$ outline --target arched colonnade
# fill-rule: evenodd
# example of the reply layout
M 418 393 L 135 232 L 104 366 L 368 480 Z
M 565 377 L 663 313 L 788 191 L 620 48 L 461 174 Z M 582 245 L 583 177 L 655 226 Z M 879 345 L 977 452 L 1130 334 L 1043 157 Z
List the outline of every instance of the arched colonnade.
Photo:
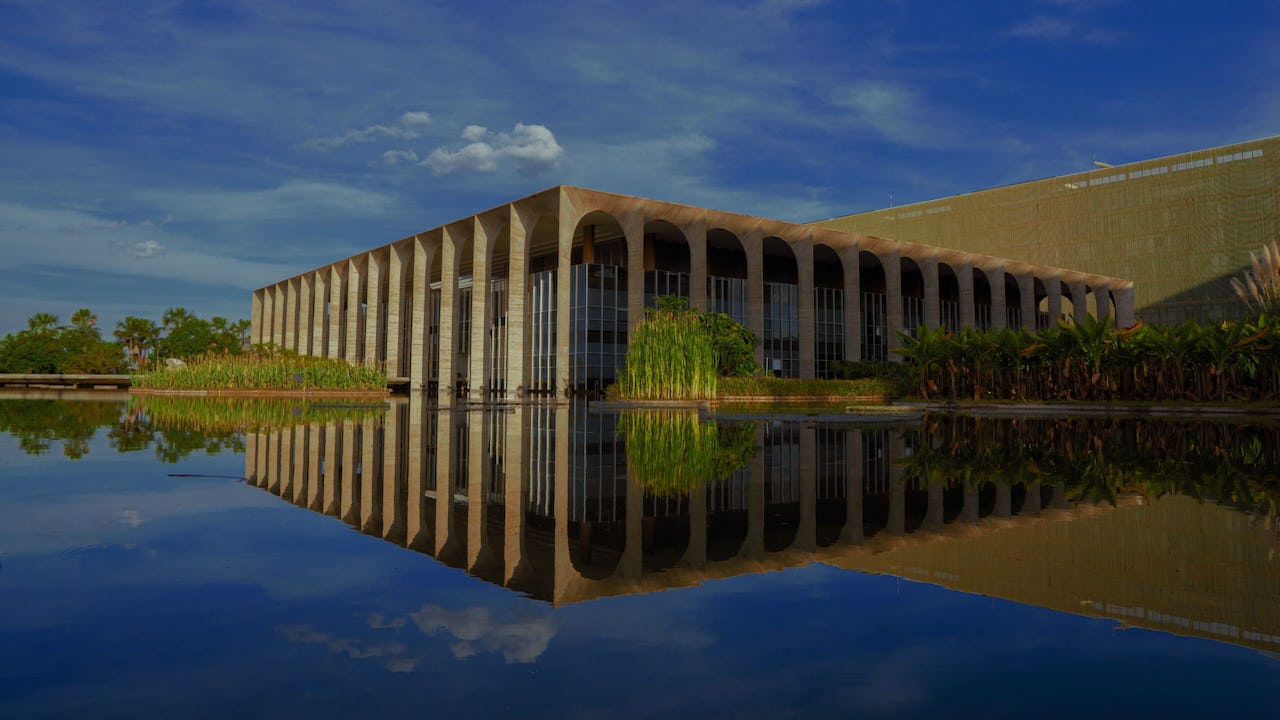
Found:
M 504 396 L 595 389 L 610 380 L 625 355 L 625 340 L 655 295 L 681 295 L 696 309 L 727 312 L 761 338 L 756 360 L 784 377 L 828 376 L 833 360 L 891 359 L 903 333 L 919 327 L 1044 327 L 1059 317 L 1111 316 L 1123 327 L 1135 320 L 1131 281 L 851 233 L 602 192 L 559 186 L 264 287 L 253 292 L 252 339 L 311 355 L 385 364 L 391 377 L 408 379 L 411 388 L 437 391 L 443 403 L 458 397 Z

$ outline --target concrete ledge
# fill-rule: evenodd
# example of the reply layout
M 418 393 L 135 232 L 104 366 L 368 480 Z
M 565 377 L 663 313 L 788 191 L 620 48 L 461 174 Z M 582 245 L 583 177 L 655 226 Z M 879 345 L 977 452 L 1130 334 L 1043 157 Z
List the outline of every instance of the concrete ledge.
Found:
M 99 387 L 112 389 L 127 388 L 131 386 L 130 375 L 66 374 L 0 374 L 0 387 L 49 388 L 82 388 L 86 389 Z

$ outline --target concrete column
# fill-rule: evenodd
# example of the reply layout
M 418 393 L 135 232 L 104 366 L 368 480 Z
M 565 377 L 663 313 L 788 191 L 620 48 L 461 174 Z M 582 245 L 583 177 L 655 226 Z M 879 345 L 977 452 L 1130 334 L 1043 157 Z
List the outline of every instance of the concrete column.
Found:
M 300 276 L 299 284 L 297 339 L 297 352 L 302 355 L 312 355 L 312 341 L 314 322 L 314 292 L 313 275 L 309 273 Z
M 325 441 L 324 446 L 324 464 L 323 481 L 324 485 L 322 514 L 333 516 L 338 513 L 339 489 L 341 485 L 341 425 L 337 422 L 326 423 L 324 430 Z
M 901 359 L 894 353 L 901 347 L 901 339 L 900 334 L 903 330 L 904 312 L 901 288 L 901 259 L 899 251 L 896 250 L 889 254 L 879 256 L 884 269 L 886 284 L 886 308 L 887 340 L 888 359 L 893 360 Z
M 425 550 L 430 546 L 427 542 L 427 526 L 425 515 L 425 490 L 424 476 L 427 460 L 425 455 L 427 446 L 435 439 L 428 440 L 424 433 L 425 398 L 422 392 L 411 392 L 408 399 L 407 450 L 404 460 L 406 471 L 406 505 L 404 510 L 405 526 L 405 534 L 404 543 L 406 547 L 420 551 Z
M 365 299 L 366 306 L 363 360 L 371 364 L 379 362 L 381 358 L 380 344 L 383 339 L 381 331 L 381 299 L 385 275 L 384 271 L 385 263 L 379 252 L 368 252 L 365 262 L 367 270 L 365 284 L 366 288 Z
M 405 325 L 409 318 L 404 317 L 403 309 L 409 257 L 408 246 L 392 245 L 389 249 L 387 268 L 387 292 L 385 352 L 387 371 L 392 377 L 406 377 L 407 365 L 403 362 L 402 353 Z
M 299 300 L 298 279 L 292 279 L 285 282 L 285 324 L 283 338 L 283 348 L 297 352 L 297 322 Z
M 763 444 L 764 440 L 764 432 L 763 425 L 757 425 L 755 432 L 755 452 L 748 464 L 747 510 L 748 514 L 747 535 L 739 552 L 739 556 L 752 561 L 762 560 L 764 556 L 765 506 L 765 478 Z
M 1130 284 L 1113 290 L 1116 302 L 1116 325 L 1120 328 L 1127 328 L 1133 326 L 1136 322 L 1134 291 L 1134 285 Z
M 345 358 L 352 363 L 357 363 L 363 358 L 360 349 L 363 328 L 362 305 L 365 298 L 365 257 L 349 259 L 347 265 L 346 347 Z
M 326 357 L 333 358 L 340 358 L 344 357 L 345 344 L 343 335 L 345 329 L 344 316 L 345 284 L 346 274 L 345 263 L 340 263 L 329 267 L 329 313 L 328 346 Z
M 927 489 L 927 504 L 925 516 L 920 527 L 921 531 L 940 532 L 944 525 L 944 486 L 939 483 L 933 483 Z
M 930 329 L 937 329 L 941 324 L 939 261 L 936 253 L 918 262 L 922 273 L 924 290 L 924 323 Z
M 1041 514 L 1041 484 L 1038 482 L 1032 482 L 1027 484 L 1023 503 L 1018 514 L 1023 515 L 1037 516 Z
M 973 268 L 972 262 L 967 261 L 957 267 L 957 277 L 959 289 L 959 321 L 961 329 L 975 326 L 976 320 Z
M 561 404 L 556 410 L 555 456 L 554 523 L 554 574 L 552 596 L 555 603 L 566 596 L 570 584 L 577 574 L 572 564 L 568 534 L 570 522 L 568 505 L 569 485 L 569 410 L 567 405 Z M 628 516 L 632 508 L 628 504 Z
M 409 374 L 412 389 L 422 389 L 427 381 L 427 368 L 426 364 L 428 352 L 427 343 L 428 308 L 431 292 L 430 286 L 431 266 L 435 258 L 435 246 L 420 236 L 416 236 L 411 245 L 413 254 L 412 307 Z
M 847 430 L 846 455 L 846 515 L 845 524 L 840 537 L 842 542 L 859 545 L 864 541 L 863 514 L 864 470 L 862 439 L 862 430 Z
M 763 243 L 762 230 L 757 227 L 750 230 L 741 240 L 747 263 L 747 299 L 748 329 L 754 334 L 758 341 L 763 341 L 764 336 Z M 762 368 L 764 363 L 763 344 L 757 344 L 755 351 L 755 361 Z
M 526 386 L 525 365 L 529 350 L 527 343 L 527 284 L 528 280 L 527 261 L 527 227 L 524 220 L 516 210 L 514 205 L 508 205 L 509 221 L 509 250 L 507 307 L 507 375 L 506 388 L 509 396 L 517 396 L 520 388 Z M 633 324 L 635 319 L 628 322 Z
M 456 457 L 457 449 L 454 437 L 454 424 L 457 420 L 457 414 L 452 411 L 440 411 L 438 415 L 438 420 L 435 444 L 437 456 L 436 463 L 436 502 L 434 523 L 435 531 L 434 556 L 438 559 L 445 557 L 453 539 L 453 500 L 452 475 L 453 469 L 457 464 Z
M 386 413 L 384 423 L 381 483 L 382 497 L 382 537 L 396 544 L 405 544 L 405 507 L 402 499 L 405 495 L 402 475 L 400 471 L 401 465 L 405 460 L 401 453 L 400 436 L 400 415 L 402 404 L 392 403 Z
M 317 512 L 323 512 L 321 497 L 323 482 L 321 471 L 321 440 L 323 429 L 318 423 L 305 426 L 307 454 L 307 486 L 306 507 Z
M 644 515 L 644 490 L 627 469 L 626 474 L 627 478 L 626 489 L 624 527 L 624 546 L 622 555 L 614 571 L 615 577 L 631 580 L 638 580 L 643 573 L 644 541 L 644 530 L 646 522 Z
M 516 405 L 514 414 L 508 417 L 506 429 L 505 456 L 508 474 L 504 488 L 504 533 L 503 584 L 509 586 L 523 573 L 525 564 L 524 542 L 525 496 L 524 474 L 529 464 L 529 444 L 526 440 L 528 428 L 527 406 Z
M 472 270 L 473 282 L 471 300 L 471 329 L 469 366 L 466 371 L 469 383 L 469 397 L 474 400 L 483 400 L 484 369 L 493 350 L 488 342 L 489 312 L 488 292 L 490 276 L 490 262 L 489 251 L 493 239 L 483 226 L 477 216 L 472 223 L 472 247 L 473 251 Z
M 1017 275 L 1020 298 L 1020 310 L 1022 317 L 1022 328 L 1034 331 L 1037 311 L 1037 304 L 1035 300 L 1035 276 L 1028 271 Z
M 263 342 L 264 310 L 264 291 L 260 289 L 254 291 L 252 295 L 250 336 L 250 342 L 253 344 L 259 344 Z
M 356 526 L 358 519 L 358 501 L 355 468 L 359 461 L 357 454 L 357 424 L 350 420 L 342 422 L 342 439 L 340 451 L 341 474 L 339 484 L 339 505 L 337 517 L 346 523 Z
M 800 430 L 799 445 L 800 452 L 799 463 L 799 521 L 792 547 L 807 552 L 815 552 L 817 528 L 816 521 L 816 491 L 817 475 L 816 460 L 817 456 L 816 427 L 808 426 Z
M 487 503 L 485 495 L 486 479 L 485 424 L 482 416 L 477 414 L 468 427 L 468 477 L 464 479 L 467 497 L 466 568 L 474 575 L 481 574 L 482 566 L 487 564 Z M 477 240 L 476 245 L 482 244 Z
M 256 486 L 258 482 L 257 467 L 257 463 L 259 452 L 258 439 L 258 435 L 250 432 L 245 435 L 245 463 L 244 476 L 248 484 Z
M 293 479 L 291 501 L 301 507 L 306 507 L 307 477 L 307 437 L 304 426 L 294 426 L 291 430 L 293 437 L 293 460 L 292 473 Z
M 1050 327 L 1055 327 L 1059 321 L 1062 315 L 1062 299 L 1061 292 L 1062 280 L 1060 275 L 1056 274 L 1047 279 L 1047 309 L 1049 324 Z
M 904 443 L 901 431 L 889 431 L 889 452 L 890 456 L 889 473 L 889 508 L 886 531 L 889 535 L 900 536 L 905 533 L 905 489 L 904 468 L 898 463 L 904 456 Z
M 706 227 L 705 212 L 702 218 L 697 222 L 685 230 L 690 254 L 690 293 L 689 304 L 691 308 L 704 312 L 708 306 Z
M 459 230 L 454 227 L 445 227 L 443 232 L 440 252 L 441 272 L 439 338 L 439 348 L 438 369 L 439 375 L 438 394 L 440 407 L 453 407 L 456 403 L 455 390 L 456 386 L 455 353 L 455 329 L 457 286 L 457 254 L 465 239 L 459 236 Z
M 635 211 L 620 220 L 626 240 L 627 252 L 627 272 L 628 342 L 632 337 L 635 330 L 644 319 L 644 215 Z
M 377 536 L 381 534 L 381 505 L 380 501 L 382 474 L 381 459 L 376 452 L 376 438 L 378 430 L 376 423 L 373 419 L 364 419 L 362 423 L 361 475 L 360 480 L 360 518 L 357 528 L 366 533 Z
M 294 461 L 293 440 L 293 428 L 284 428 L 277 431 L 279 436 L 278 453 L 280 461 L 276 494 L 281 498 L 291 502 L 293 498 L 294 475 L 293 470 Z
M 257 444 L 258 450 L 256 462 L 256 470 L 257 486 L 264 488 L 268 486 L 269 479 L 271 472 L 271 453 L 273 450 L 269 436 L 265 433 L 257 433 Z
M 285 288 L 282 284 L 277 284 L 273 286 L 272 323 L 272 329 L 271 342 L 283 348 L 285 340 L 285 322 L 287 299 Z
M 803 240 L 793 248 L 796 256 L 797 268 L 797 315 L 799 335 L 799 378 L 813 378 L 815 374 L 815 359 L 816 355 L 813 241 L 811 236 Z
M 990 269 L 986 269 L 986 273 L 991 291 L 991 329 L 996 330 L 1004 329 L 1007 325 L 1006 292 L 1003 266 Z
M 1070 292 L 1073 305 L 1073 319 L 1075 323 L 1082 324 L 1085 320 L 1088 314 L 1087 287 L 1085 280 L 1081 279 L 1073 282 L 1069 284 Z
M 1011 505 L 1011 486 L 1006 482 L 1001 481 L 997 483 L 996 490 L 996 498 L 995 507 L 993 513 L 997 518 L 1010 518 L 1012 514 Z
M 312 274 L 312 291 L 313 299 L 311 336 L 311 355 L 322 358 L 327 352 L 327 335 L 328 321 L 325 312 L 328 295 L 328 273 L 324 270 L 318 270 Z
M 844 278 L 844 360 L 849 361 L 861 359 L 861 297 L 859 247 L 855 245 L 847 248 L 840 254 Z
M 1111 317 L 1111 305 L 1110 284 L 1103 284 L 1095 289 L 1095 293 L 1098 319 L 1103 320 Z
M 565 402 L 564 391 L 569 385 L 571 375 L 570 354 L 572 323 L 571 312 L 572 290 L 571 274 L 572 269 L 571 256 L 574 228 L 566 215 L 563 202 L 558 224 L 558 253 L 556 331 L 556 373 L 555 396 L 558 402 Z

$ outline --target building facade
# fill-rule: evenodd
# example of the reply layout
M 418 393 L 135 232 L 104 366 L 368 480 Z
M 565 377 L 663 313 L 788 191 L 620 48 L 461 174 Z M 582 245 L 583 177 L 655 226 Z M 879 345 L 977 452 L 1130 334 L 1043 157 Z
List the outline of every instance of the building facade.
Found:
M 1150 324 L 1178 324 L 1190 319 L 1205 323 L 1243 317 L 1247 309 L 1230 288 L 1230 279 L 1240 276 L 1249 263 L 1249 255 L 1280 236 L 1280 137 L 1265 139 L 1024 183 L 920 203 L 860 213 L 818 222 L 815 226 L 879 236 L 1130 279 L 1134 281 L 1136 314 Z
M 892 358 L 902 333 L 921 327 L 1042 327 L 1061 317 L 1109 316 L 1122 326 L 1134 321 L 1132 281 L 866 235 L 557 185 L 533 195 L 335 262 L 253 291 L 252 340 L 272 343 L 305 355 L 384 363 L 392 377 L 407 380 L 411 388 L 438 392 L 441 400 L 597 391 L 614 380 L 624 358 L 627 341 L 646 305 L 659 295 L 682 295 L 694 309 L 725 312 L 743 322 L 761 341 L 756 360 L 781 376 L 812 377 L 829 374 L 832 361 Z

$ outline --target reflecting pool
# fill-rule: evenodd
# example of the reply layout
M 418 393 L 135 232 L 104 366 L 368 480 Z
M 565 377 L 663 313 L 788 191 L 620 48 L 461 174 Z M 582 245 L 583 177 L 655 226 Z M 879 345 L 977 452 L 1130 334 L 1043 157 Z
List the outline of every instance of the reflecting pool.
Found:
M 0 717 L 311 717 L 519 713 L 531 717 L 1078 716 L 1276 715 L 1280 705 L 1280 425 L 1273 421 L 935 416 L 892 422 L 834 415 L 753 417 L 678 411 L 611 413 L 584 406 L 522 405 L 464 413 L 399 399 L 385 405 L 91 397 L 88 401 L 0 397 Z

